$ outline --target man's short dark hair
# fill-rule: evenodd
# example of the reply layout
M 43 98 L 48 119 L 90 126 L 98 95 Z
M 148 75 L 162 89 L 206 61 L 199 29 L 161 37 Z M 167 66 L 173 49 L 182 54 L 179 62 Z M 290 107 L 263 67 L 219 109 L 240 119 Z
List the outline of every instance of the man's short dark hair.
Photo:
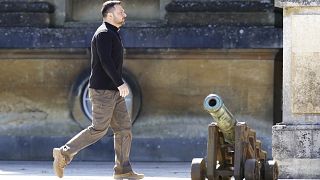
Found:
M 104 2 L 101 9 L 102 16 L 104 17 L 108 14 L 106 13 L 109 13 L 112 8 L 114 8 L 114 6 L 118 4 L 120 5 L 121 3 L 121 1 L 117 0 L 111 0 Z

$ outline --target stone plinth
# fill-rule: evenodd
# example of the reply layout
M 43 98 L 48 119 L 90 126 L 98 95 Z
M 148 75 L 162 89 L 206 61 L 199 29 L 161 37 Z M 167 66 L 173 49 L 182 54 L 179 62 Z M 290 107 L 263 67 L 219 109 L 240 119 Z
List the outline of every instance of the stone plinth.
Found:
M 280 166 L 280 178 L 320 178 L 320 102 L 319 98 L 320 92 L 320 62 L 320 1 L 316 0 L 275 0 L 275 6 L 283 8 L 283 123 L 277 125 L 273 127 L 273 156 Z
M 300 179 L 319 179 L 320 161 L 320 125 L 277 125 L 273 127 L 272 136 L 273 145 L 272 149 L 273 157 L 279 163 L 280 167 L 280 178 L 283 179 L 289 178 Z

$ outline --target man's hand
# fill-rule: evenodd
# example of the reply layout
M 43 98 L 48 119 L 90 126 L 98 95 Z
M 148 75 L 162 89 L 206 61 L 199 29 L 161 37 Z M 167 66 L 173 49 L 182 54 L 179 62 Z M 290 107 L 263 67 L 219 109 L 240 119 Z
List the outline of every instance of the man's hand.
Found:
M 129 93 L 129 89 L 126 83 L 122 84 L 122 85 L 118 87 L 119 93 L 120 91 L 120 96 L 122 97 L 126 97 Z

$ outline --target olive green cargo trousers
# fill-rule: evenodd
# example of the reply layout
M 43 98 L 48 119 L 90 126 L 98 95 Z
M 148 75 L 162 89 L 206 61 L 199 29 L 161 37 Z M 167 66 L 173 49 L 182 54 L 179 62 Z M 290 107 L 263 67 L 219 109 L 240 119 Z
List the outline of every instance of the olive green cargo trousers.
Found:
M 70 163 L 72 159 L 79 151 L 92 144 L 96 142 L 100 139 L 106 134 L 110 125 L 114 133 L 115 166 L 114 168 L 115 174 L 121 174 L 126 173 L 132 171 L 130 162 L 129 157 L 131 146 L 132 138 L 132 134 L 131 130 L 132 126 L 131 122 L 126 106 L 124 98 L 120 96 L 119 91 L 105 90 L 98 90 L 90 88 L 89 91 L 89 95 L 92 105 L 92 112 L 93 120 L 91 125 L 76 135 L 69 141 L 65 145 L 61 147 L 61 152 L 66 158 L 68 163 Z

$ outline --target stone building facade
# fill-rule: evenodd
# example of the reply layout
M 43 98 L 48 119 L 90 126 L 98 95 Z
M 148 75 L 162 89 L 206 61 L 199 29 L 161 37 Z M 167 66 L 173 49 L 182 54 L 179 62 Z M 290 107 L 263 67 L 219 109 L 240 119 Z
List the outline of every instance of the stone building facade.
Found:
M 210 0 L 199 1 L 193 0 L 123 0 L 128 15 L 127 24 L 121 29 L 125 50 L 125 67 L 128 72 L 128 81 L 132 81 L 132 113 L 134 117 L 133 131 L 134 135 L 132 159 L 140 161 L 188 161 L 197 156 L 204 157 L 206 149 L 207 125 L 213 120 L 202 108 L 203 99 L 210 93 L 217 93 L 222 97 L 226 105 L 239 121 L 244 121 L 257 131 L 258 138 L 263 141 L 263 146 L 268 152 L 271 159 L 271 129 L 273 124 L 281 121 L 281 67 L 282 59 L 281 55 L 282 41 L 281 12 L 274 8 L 273 1 L 263 0 L 214 1 Z M 90 39 L 96 28 L 101 22 L 100 11 L 102 0 L 20 0 L 8 1 L 0 1 L 0 67 L 1 71 L 0 82 L 0 160 L 51 160 L 51 148 L 60 145 L 91 121 L 85 116 L 82 99 L 84 84 L 87 79 L 90 60 Z M 113 160 L 112 147 L 112 138 L 107 137 L 82 152 L 77 158 L 81 160 Z M 47 145 L 39 147 L 39 143 Z

